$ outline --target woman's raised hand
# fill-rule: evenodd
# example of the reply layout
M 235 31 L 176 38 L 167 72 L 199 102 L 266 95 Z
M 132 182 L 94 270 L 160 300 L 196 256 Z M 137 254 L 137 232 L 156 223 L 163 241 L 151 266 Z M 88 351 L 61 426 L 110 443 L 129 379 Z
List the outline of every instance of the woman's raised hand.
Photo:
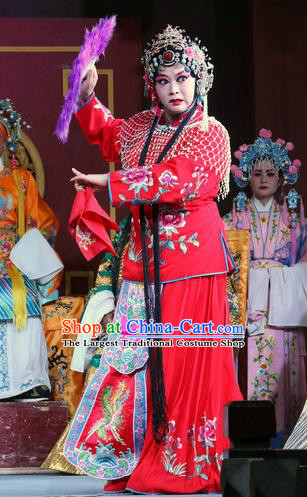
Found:
M 98 80 L 98 76 L 97 71 L 95 66 L 93 66 L 93 67 L 89 69 L 82 81 L 81 86 L 80 94 L 80 98 L 83 102 L 89 99 L 93 92 Z
M 86 186 L 90 185 L 100 189 L 106 186 L 107 186 L 108 176 L 108 174 L 85 174 L 81 172 L 74 168 L 72 168 L 72 172 L 73 172 L 75 176 L 74 176 L 69 180 L 74 183 L 75 189 L 78 190 L 83 188 Z
M 87 180 L 87 175 L 82 173 L 74 168 L 72 168 L 72 172 L 73 172 L 75 176 L 74 176 L 69 180 L 74 183 L 75 190 L 84 189 L 87 184 L 89 184 L 89 182 Z

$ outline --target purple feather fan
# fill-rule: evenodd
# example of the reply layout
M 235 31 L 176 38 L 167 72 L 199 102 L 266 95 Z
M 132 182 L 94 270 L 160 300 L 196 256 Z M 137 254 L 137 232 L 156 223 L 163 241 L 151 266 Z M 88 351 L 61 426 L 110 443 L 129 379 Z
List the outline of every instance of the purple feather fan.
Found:
M 116 23 L 116 16 L 111 16 L 113 17 L 101 19 L 89 32 L 86 28 L 84 42 L 77 57 L 74 61 L 72 67 L 72 71 L 69 77 L 69 88 L 66 94 L 63 107 L 57 123 L 55 133 L 59 140 L 63 143 L 67 142 L 70 124 L 73 115 L 78 109 L 78 101 L 81 85 L 81 81 L 89 68 L 99 57 L 105 50 L 112 36 Z

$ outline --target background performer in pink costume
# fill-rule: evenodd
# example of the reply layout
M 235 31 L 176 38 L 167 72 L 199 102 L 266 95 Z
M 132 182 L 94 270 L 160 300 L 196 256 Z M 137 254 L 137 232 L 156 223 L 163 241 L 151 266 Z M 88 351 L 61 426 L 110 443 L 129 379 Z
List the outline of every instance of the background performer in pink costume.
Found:
M 225 229 L 248 229 L 251 234 L 251 268 L 249 278 L 248 317 L 247 327 L 248 341 L 248 400 L 270 400 L 275 403 L 278 435 L 274 445 L 282 446 L 297 420 L 306 399 L 305 348 L 304 327 L 307 326 L 306 297 L 307 268 L 306 233 L 306 226 L 302 201 L 299 194 L 292 188 L 286 196 L 283 195 L 284 184 L 292 185 L 297 181 L 301 164 L 299 160 L 290 160 L 288 152 L 293 150 L 293 144 L 282 139 L 272 140 L 272 132 L 263 128 L 252 145 L 243 144 L 235 153 L 235 157 L 239 159 L 239 166 L 234 165 L 230 168 L 239 187 L 245 187 L 250 184 L 253 196 L 249 200 L 243 191 L 235 198 L 233 211 L 224 217 Z

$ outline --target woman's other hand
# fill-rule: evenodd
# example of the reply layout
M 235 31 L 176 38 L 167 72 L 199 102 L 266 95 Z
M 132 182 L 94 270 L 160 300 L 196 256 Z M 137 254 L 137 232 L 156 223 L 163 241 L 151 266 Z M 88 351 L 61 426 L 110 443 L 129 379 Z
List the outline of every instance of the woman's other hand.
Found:
M 106 186 L 107 186 L 108 176 L 108 174 L 85 174 L 81 172 L 74 168 L 72 168 L 72 172 L 73 172 L 75 176 L 74 176 L 69 180 L 74 183 L 75 189 L 78 190 L 85 187 L 86 186 L 93 185 L 94 187 L 98 187 L 98 189 L 100 189 Z

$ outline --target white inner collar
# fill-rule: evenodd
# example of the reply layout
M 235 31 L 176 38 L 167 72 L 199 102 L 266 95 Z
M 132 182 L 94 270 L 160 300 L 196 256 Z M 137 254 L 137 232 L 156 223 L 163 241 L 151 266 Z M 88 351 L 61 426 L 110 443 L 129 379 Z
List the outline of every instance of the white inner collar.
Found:
M 270 211 L 272 205 L 273 199 L 273 197 L 271 197 L 269 201 L 264 205 L 254 196 L 253 197 L 253 201 L 257 211 L 260 212 L 266 212 Z

